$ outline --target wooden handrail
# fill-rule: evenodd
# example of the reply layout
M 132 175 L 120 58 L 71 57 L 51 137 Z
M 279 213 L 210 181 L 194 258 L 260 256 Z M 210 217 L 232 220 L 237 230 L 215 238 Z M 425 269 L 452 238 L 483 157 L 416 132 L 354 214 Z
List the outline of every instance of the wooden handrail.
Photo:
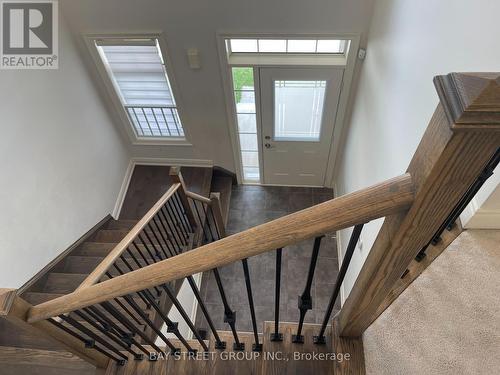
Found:
M 220 236 L 222 238 L 226 237 L 225 225 L 224 220 L 222 215 L 222 211 L 220 203 L 220 193 L 216 192 L 214 192 L 210 194 L 210 203 L 214 217 L 215 222 Z
M 151 208 L 132 229 L 115 247 L 103 260 L 85 280 L 81 283 L 77 289 L 77 291 L 88 287 L 97 283 L 106 272 L 115 262 L 150 221 L 181 186 L 181 183 L 173 183 L 167 191 Z
M 211 203 L 210 199 L 207 198 L 196 193 L 190 191 L 186 191 L 185 193 L 187 197 L 189 197 L 192 199 L 197 200 L 203 203 L 209 204 Z
M 131 293 L 139 291 L 200 272 L 223 266 L 237 261 L 314 237 L 318 235 L 338 230 L 406 210 L 414 201 L 414 186 L 410 175 L 406 174 L 364 189 L 348 194 L 241 232 L 190 251 L 154 264 L 76 291 L 72 293 L 32 307 L 28 313 L 28 322 L 35 322 Z

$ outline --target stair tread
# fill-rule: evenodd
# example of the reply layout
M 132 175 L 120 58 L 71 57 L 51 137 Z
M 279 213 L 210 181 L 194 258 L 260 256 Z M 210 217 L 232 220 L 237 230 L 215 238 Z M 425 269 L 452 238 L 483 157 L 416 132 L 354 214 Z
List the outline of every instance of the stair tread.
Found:
M 88 274 L 73 273 L 59 272 L 50 272 L 47 277 L 47 279 L 43 288 L 42 292 L 68 294 L 74 291 L 86 278 Z
M 105 256 L 96 256 L 74 255 L 69 255 L 65 260 L 58 268 L 57 271 L 71 273 L 83 273 L 90 274 L 105 258 Z M 136 267 L 136 263 L 129 254 L 125 252 L 124 256 L 127 262 L 135 269 Z M 120 258 L 117 263 L 120 268 L 128 271 L 127 266 Z M 140 255 L 135 258 L 138 260 L 142 267 L 146 266 L 147 264 Z M 148 254 L 147 255 L 146 259 L 149 264 L 156 262 L 158 260 L 150 258 Z
M 5 375 L 15 374 L 32 375 L 52 375 L 64 373 L 70 375 L 93 375 L 95 372 L 95 367 L 69 352 L 37 349 L 0 346 L 0 353 L 1 373 Z

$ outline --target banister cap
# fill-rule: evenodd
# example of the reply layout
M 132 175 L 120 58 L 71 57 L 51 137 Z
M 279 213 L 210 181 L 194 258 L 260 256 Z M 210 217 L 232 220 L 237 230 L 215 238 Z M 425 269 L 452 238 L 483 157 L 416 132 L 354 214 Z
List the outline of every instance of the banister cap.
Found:
M 450 124 L 453 129 L 471 129 L 500 130 L 500 73 L 451 73 L 447 75 L 439 76 L 434 77 L 434 83 Z

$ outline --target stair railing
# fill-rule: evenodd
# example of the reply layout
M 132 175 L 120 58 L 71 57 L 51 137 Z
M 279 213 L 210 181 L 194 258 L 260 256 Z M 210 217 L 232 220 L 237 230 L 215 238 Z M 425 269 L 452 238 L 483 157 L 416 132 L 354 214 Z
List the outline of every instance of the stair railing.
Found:
M 308 275 L 303 275 L 305 287 L 299 300 L 300 320 L 293 340 L 300 346 L 304 317 L 314 303 L 310 297 L 310 286 L 321 245 L 321 237 L 327 233 L 354 227 L 322 324 L 314 340 L 319 346 L 326 342 L 327 328 L 339 291 L 364 224 L 379 217 L 385 217 L 385 221 L 346 301 L 333 321 L 330 335 L 335 336 L 334 345 L 355 346 L 363 345 L 358 338 L 380 313 L 380 308 L 393 287 L 421 249 L 428 244 L 465 198 L 500 147 L 500 73 L 483 74 L 454 74 L 436 77 L 435 82 L 440 102 L 409 166 L 406 174 L 226 237 L 220 211 L 214 209 L 214 201 L 186 194 L 181 201 L 185 211 L 192 210 L 198 217 L 194 203 L 203 209 L 195 222 L 199 227 L 201 246 L 146 266 L 80 289 L 72 293 L 35 306 L 26 306 L 16 319 L 34 326 L 46 324 L 58 316 L 87 309 L 91 311 L 104 309 L 116 315 L 115 324 L 129 328 L 126 337 L 134 337 L 130 323 L 108 305 L 117 298 L 130 300 L 139 295 L 144 303 L 154 304 L 153 289 L 174 281 L 236 262 L 242 262 L 250 308 L 252 304 L 252 287 L 246 260 L 253 256 L 272 251 L 277 253 L 276 301 L 279 297 L 281 253 L 289 246 L 308 239 L 315 239 L 311 255 Z M 118 354 L 101 344 L 98 352 L 84 349 L 85 341 L 81 341 L 81 356 L 106 355 L 120 361 Z M 251 312 L 255 338 L 253 350 L 261 350 L 258 332 L 255 328 L 255 312 Z M 275 314 L 273 338 L 280 340 L 279 314 Z M 88 341 L 90 336 L 81 330 L 73 332 L 84 340 Z M 179 338 L 178 342 L 190 350 L 189 344 Z M 227 304 L 229 320 L 235 314 Z M 347 373 L 345 369 L 339 368 L 337 373 Z M 209 241 L 210 231 L 216 234 Z M 233 350 L 242 349 L 234 345 Z

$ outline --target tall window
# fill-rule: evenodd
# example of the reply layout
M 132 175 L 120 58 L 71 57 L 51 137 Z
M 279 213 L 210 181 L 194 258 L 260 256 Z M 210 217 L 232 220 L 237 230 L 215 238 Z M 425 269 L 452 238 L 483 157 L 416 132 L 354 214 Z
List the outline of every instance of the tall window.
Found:
M 123 106 L 127 113 L 137 138 L 169 138 L 184 139 L 185 135 L 165 67 L 161 51 L 157 39 L 104 39 L 94 41 L 99 53 Z
M 252 67 L 232 67 L 233 86 L 236 110 L 239 140 L 243 173 L 243 178 L 245 182 L 260 182 L 259 158 L 257 134 L 257 128 L 254 79 Z

